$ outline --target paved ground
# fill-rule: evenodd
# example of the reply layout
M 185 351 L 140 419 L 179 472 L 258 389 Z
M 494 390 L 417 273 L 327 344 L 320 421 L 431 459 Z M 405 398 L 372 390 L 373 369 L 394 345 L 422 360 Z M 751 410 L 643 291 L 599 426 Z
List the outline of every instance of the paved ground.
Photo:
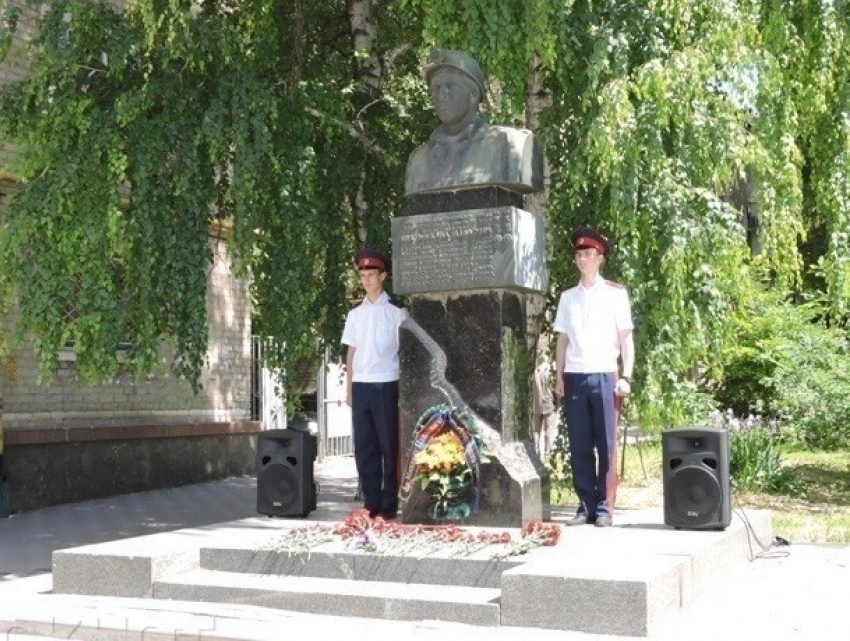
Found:
M 64 597 L 49 594 L 52 550 L 169 530 L 213 524 L 256 516 L 256 488 L 254 479 L 234 479 L 48 508 L 0 520 L 0 630 L 8 640 L 32 638 L 1 624 L 35 612 L 54 622 L 52 630 L 42 629 L 40 634 L 78 639 L 120 638 L 100 635 L 76 626 L 89 614 L 99 622 L 132 621 L 137 629 L 147 622 L 161 630 L 170 626 L 176 632 L 158 638 L 281 639 L 293 632 L 364 639 L 386 634 L 407 639 L 545 639 L 580 640 L 617 638 L 556 631 L 482 628 L 428 621 L 410 623 L 320 616 L 266 610 L 246 606 L 121 600 L 85 597 Z M 773 549 L 708 588 L 683 616 L 674 619 L 658 639 L 695 641 L 712 639 L 829 640 L 850 638 L 845 616 L 850 588 L 850 548 L 791 544 L 787 547 Z M 353 464 L 350 458 L 335 458 L 316 465 L 316 478 L 320 485 L 320 511 L 329 518 L 341 516 L 356 508 Z M 753 542 L 753 550 L 759 552 L 759 542 Z

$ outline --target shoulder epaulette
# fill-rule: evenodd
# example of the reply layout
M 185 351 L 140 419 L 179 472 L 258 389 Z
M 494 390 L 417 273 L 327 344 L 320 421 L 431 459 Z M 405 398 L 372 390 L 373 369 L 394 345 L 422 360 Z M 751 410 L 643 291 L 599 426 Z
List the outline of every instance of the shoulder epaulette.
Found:
M 605 279 L 606 284 L 607 284 L 615 288 L 622 289 L 626 289 L 626 286 L 615 281 L 611 280 Z
M 390 296 L 389 299 L 390 304 L 394 305 L 398 308 L 403 308 L 405 307 L 404 303 L 400 300 L 395 298 L 395 297 Z

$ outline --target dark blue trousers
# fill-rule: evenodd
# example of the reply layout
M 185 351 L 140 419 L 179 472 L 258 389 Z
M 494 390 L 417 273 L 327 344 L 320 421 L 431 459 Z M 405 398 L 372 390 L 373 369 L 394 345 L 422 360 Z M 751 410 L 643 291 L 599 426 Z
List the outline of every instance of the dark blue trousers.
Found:
M 354 454 L 364 500 L 364 507 L 369 510 L 395 512 L 398 508 L 398 480 L 399 432 L 398 417 L 398 381 L 382 383 L 352 383 L 352 415 Z
M 617 482 L 616 454 L 617 442 L 616 438 L 617 420 L 614 391 L 617 379 L 617 373 L 564 373 L 564 408 L 570 451 L 570 457 L 574 486 L 579 502 L 578 512 L 587 514 L 589 520 L 594 520 L 598 514 L 613 516 Z

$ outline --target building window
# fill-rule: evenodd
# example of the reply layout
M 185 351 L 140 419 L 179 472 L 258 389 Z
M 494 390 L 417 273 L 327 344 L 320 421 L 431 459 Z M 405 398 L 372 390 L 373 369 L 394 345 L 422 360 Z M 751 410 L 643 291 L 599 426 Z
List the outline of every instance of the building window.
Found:
M 79 319 L 81 315 L 80 311 L 72 301 L 67 304 L 63 311 L 63 320 L 68 323 L 73 323 Z M 129 350 L 132 345 L 130 338 L 131 333 L 128 328 L 124 326 L 121 339 L 116 346 L 116 350 L 120 352 Z M 60 354 L 60 360 L 66 361 L 75 359 L 73 348 L 75 343 L 73 340 L 69 340 Z M 120 284 L 123 283 L 123 266 L 119 260 L 113 260 L 112 264 L 115 271 L 115 281 Z M 129 305 L 129 297 L 125 288 L 122 288 L 122 294 L 119 303 L 122 308 L 126 310 Z M 75 284 L 75 294 L 74 299 L 77 299 L 80 293 L 80 283 Z

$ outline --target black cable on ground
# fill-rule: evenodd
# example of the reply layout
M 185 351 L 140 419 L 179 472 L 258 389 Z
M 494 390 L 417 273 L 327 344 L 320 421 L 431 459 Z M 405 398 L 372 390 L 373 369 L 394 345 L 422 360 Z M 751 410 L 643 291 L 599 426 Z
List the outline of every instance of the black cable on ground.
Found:
M 752 559 L 781 558 L 789 556 L 790 552 L 786 549 L 781 549 L 790 546 L 790 541 L 782 537 L 776 536 L 770 545 L 766 545 L 760 540 L 746 514 L 733 492 L 733 497 L 734 501 L 737 505 L 737 509 L 733 506 L 733 512 L 741 518 L 744 523 L 747 532 L 750 555 Z M 753 545 L 753 539 L 761 549 L 761 552 L 754 554 Z

